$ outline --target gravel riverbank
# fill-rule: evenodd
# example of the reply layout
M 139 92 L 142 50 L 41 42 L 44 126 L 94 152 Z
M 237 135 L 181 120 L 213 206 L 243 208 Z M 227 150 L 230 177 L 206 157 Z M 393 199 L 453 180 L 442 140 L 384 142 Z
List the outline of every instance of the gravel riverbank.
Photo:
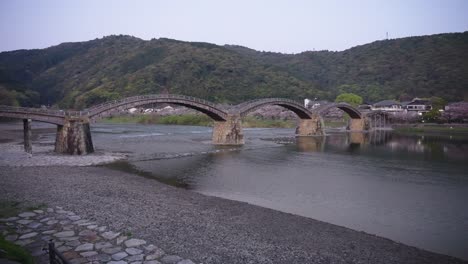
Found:
M 152 242 L 170 254 L 177 254 L 184 258 L 189 258 L 198 263 L 465 263 L 461 260 L 429 252 L 394 242 L 390 240 L 307 218 L 280 212 L 244 203 L 212 197 L 165 185 L 154 180 L 135 175 L 100 167 L 67 167 L 63 166 L 37 167 L 18 167 L 2 166 L 0 172 L 0 185 L 1 199 L 44 203 L 48 206 L 63 206 L 65 210 L 70 210 L 99 224 L 109 226 L 111 230 L 130 232 L 135 236 Z

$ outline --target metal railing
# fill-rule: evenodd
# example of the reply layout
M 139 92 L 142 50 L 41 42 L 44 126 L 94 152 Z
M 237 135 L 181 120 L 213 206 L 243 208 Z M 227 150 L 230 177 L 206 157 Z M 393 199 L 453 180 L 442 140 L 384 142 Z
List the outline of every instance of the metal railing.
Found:
M 76 117 L 80 116 L 84 116 L 88 113 L 84 111 L 78 111 L 66 110 L 68 111 L 61 110 L 57 110 L 40 108 L 20 107 L 10 106 L 0 105 L 0 112 L 11 112 L 29 114 L 38 114 L 50 116 L 57 116 L 62 117 L 69 116 Z
M 284 102 L 289 103 L 303 107 L 302 104 L 296 101 L 291 99 L 281 98 L 262 98 L 260 99 L 256 99 L 249 101 L 233 106 L 233 109 L 235 109 L 239 110 L 245 108 L 249 107 L 247 106 L 255 105 L 261 102 L 269 103 L 270 102 Z

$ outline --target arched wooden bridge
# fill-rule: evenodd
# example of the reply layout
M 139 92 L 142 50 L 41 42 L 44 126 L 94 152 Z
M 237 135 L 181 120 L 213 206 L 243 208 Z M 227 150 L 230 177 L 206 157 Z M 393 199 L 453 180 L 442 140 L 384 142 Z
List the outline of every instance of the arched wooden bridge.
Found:
M 298 102 L 289 99 L 279 98 L 267 98 L 248 101 L 234 106 L 228 107 L 190 96 L 166 94 L 155 94 L 130 97 L 118 100 L 106 102 L 80 111 L 68 111 L 34 108 L 0 106 L 0 117 L 5 117 L 23 119 L 25 136 L 25 149 L 30 150 L 29 138 L 31 133 L 30 126 L 31 121 L 36 121 L 54 124 L 58 126 L 55 147 L 55 152 L 75 154 L 86 154 L 94 151 L 90 132 L 89 123 L 110 115 L 125 111 L 130 108 L 160 103 L 166 103 L 184 106 L 202 112 L 214 120 L 213 135 L 213 143 L 221 145 L 240 145 L 244 144 L 241 119 L 251 112 L 268 105 L 277 105 L 290 110 L 298 116 L 299 122 L 296 132 L 296 136 L 313 136 L 324 135 L 321 115 L 331 108 L 338 108 L 347 113 L 351 117 L 350 130 L 367 130 L 366 122 L 361 112 L 347 103 L 332 103 L 311 111 Z

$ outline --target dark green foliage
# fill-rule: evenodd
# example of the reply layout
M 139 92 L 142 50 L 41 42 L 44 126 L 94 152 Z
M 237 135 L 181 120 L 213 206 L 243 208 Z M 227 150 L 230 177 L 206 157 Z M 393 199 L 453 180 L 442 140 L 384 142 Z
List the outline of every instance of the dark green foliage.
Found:
M 342 93 L 336 97 L 335 102 L 340 103 L 338 102 L 342 102 L 350 104 L 354 106 L 358 106 L 358 105 L 362 104 L 363 100 L 361 96 L 351 93 Z
M 238 103 L 246 100 L 263 97 L 283 97 L 300 100 L 307 97 L 332 100 L 340 93 L 354 93 L 362 96 L 365 101 L 373 102 L 384 99 L 403 99 L 415 97 L 440 97 L 448 101 L 460 101 L 467 92 L 468 82 L 468 32 L 379 41 L 340 52 L 319 51 L 315 52 L 304 52 L 296 55 L 257 51 L 237 46 L 220 46 L 208 43 L 188 42 L 166 39 L 155 39 L 147 41 L 128 36 L 112 36 L 80 43 L 67 43 L 41 50 L 22 50 L 0 53 L 0 88 L 1 104 L 32 106 L 55 104 L 65 108 L 81 108 L 105 101 L 134 95 L 166 92 L 190 95 L 222 103 Z
M 7 241 L 0 234 L 0 259 L 10 259 L 8 260 L 16 261 L 23 264 L 33 264 L 34 262 L 33 257 L 24 249 L 19 246 Z

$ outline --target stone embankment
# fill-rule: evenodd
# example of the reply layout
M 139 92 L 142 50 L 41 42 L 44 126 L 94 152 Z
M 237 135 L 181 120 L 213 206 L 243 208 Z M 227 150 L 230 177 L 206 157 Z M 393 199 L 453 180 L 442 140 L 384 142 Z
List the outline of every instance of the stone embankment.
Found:
M 0 219 L 0 229 L 5 239 L 26 248 L 35 258 L 37 264 L 45 264 L 49 262 L 47 250 L 48 241 L 53 241 L 58 251 L 72 264 L 79 264 L 86 263 L 97 264 L 102 263 L 115 264 L 195 264 L 190 259 L 184 259 L 179 256 L 167 254 L 159 247 L 147 241 L 133 237 L 129 232 L 108 230 L 108 226 L 100 226 L 90 220 L 84 219 L 72 212 L 59 207 L 21 213 L 17 216 L 4 219 Z

